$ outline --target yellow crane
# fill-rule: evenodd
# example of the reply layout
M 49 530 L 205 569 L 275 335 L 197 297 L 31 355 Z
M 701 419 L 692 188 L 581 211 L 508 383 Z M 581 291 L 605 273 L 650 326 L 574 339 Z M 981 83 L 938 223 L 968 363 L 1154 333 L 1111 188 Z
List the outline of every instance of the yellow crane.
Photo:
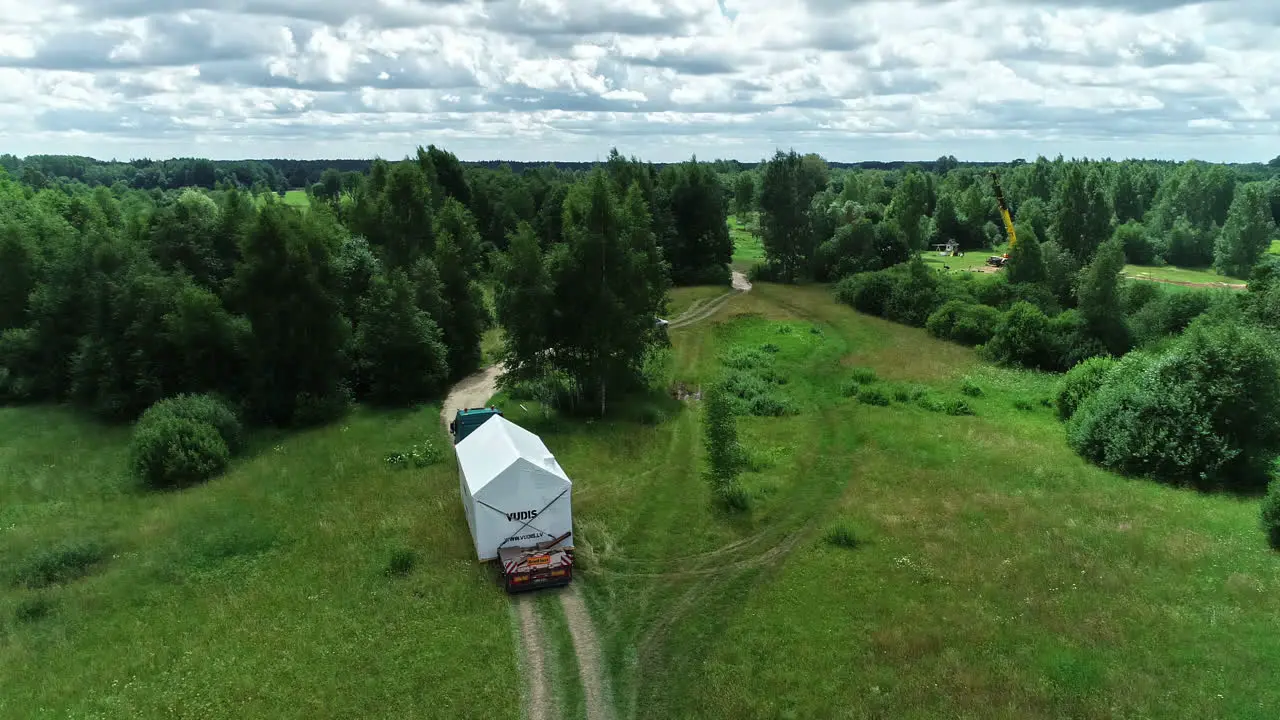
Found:
M 1008 235 L 1010 250 L 1016 245 L 1016 235 L 1013 221 L 1002 191 L 997 174 L 994 170 L 990 172 L 993 182 L 994 191 L 1002 218 Z

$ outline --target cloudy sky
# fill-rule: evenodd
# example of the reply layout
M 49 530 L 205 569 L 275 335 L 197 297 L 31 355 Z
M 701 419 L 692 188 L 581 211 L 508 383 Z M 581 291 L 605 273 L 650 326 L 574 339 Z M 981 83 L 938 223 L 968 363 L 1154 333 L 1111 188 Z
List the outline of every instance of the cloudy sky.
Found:
M 982 161 L 1046 155 L 1266 160 L 1280 152 L 1280 0 L 1219 0 L 1195 4 L 1172 0 L 898 0 L 877 2 L 860 0 L 0 0 L 0 153 L 84 153 L 98 157 L 401 157 L 418 144 L 436 143 L 466 159 L 593 160 L 615 147 L 660 162 L 688 157 L 758 159 L 780 147 L 820 153 L 834 160 L 931 159 L 943 154 Z

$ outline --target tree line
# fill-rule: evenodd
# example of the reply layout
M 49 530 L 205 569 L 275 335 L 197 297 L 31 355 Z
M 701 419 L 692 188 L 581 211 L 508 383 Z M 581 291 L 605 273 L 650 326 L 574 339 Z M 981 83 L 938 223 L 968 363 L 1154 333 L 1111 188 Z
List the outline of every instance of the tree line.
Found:
M 1280 164 L 1239 169 L 1196 162 L 1178 164 L 1047 160 L 998 170 L 1014 216 L 1017 242 L 1007 250 L 1008 264 L 997 274 L 948 272 L 923 260 L 934 245 L 954 244 L 963 249 L 1000 253 L 1006 242 L 990 177 L 976 168 L 952 168 L 940 173 L 915 168 L 896 173 L 831 174 L 818 157 L 779 152 L 752 176 L 734 179 L 734 202 L 746 209 L 753 197 L 766 259 L 753 270 L 754 277 L 790 282 L 835 281 L 836 298 L 861 311 L 922 328 L 937 337 L 977 347 L 980 354 L 997 363 L 1055 372 L 1066 372 L 1056 402 L 1070 445 L 1085 458 L 1117 472 L 1202 488 L 1255 489 L 1274 478 L 1280 450 L 1280 280 L 1280 256 L 1269 254 L 1280 216 Z M 1125 263 L 1212 267 L 1226 276 L 1248 280 L 1246 291 L 1183 288 L 1125 279 Z M 1263 517 L 1273 544 L 1280 544 L 1280 486 L 1274 484 Z
M 254 194 L 235 185 L 147 191 L 121 185 L 34 184 L 0 174 L 0 399 L 10 402 L 56 401 L 76 404 L 106 419 L 131 420 L 162 399 L 184 394 L 213 394 L 224 398 L 249 422 L 293 426 L 323 422 L 342 413 L 351 401 L 403 405 L 439 396 L 449 382 L 479 367 L 481 335 L 500 321 L 507 329 L 506 357 L 516 378 L 557 377 L 574 407 L 607 411 L 607 402 L 632 388 L 643 356 L 659 337 L 655 324 L 671 282 L 727 282 L 731 246 L 725 220 L 728 201 L 714 172 L 696 161 L 659 168 L 616 154 L 589 175 L 466 168 L 452 154 L 431 145 L 397 162 L 374 160 L 366 174 L 322 173 L 341 182 L 313 193 L 309 208 L 291 207 L 269 191 Z

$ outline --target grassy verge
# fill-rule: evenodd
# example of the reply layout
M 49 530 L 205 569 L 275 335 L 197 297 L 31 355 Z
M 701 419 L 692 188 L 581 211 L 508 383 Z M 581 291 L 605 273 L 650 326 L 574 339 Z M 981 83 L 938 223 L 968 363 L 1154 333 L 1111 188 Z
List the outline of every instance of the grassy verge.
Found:
M 151 717 L 163 715 L 264 717 L 379 716 L 517 717 L 520 691 L 504 593 L 474 560 L 458 501 L 456 471 L 449 461 L 424 469 L 392 469 L 383 456 L 429 438 L 446 444 L 436 407 L 398 413 L 359 412 L 339 425 L 290 436 L 259 439 L 256 453 L 205 486 L 175 493 L 142 493 L 123 474 L 128 431 L 88 423 L 65 410 L 38 408 L 0 408 L 0 576 L 0 717 Z M 72 562 L 83 556 L 62 552 L 69 547 L 96 547 L 105 551 L 83 576 L 34 589 L 14 582 L 9 569 Z M 414 558 L 406 574 L 387 574 L 396 554 Z
M 1126 265 L 1123 272 L 1131 278 L 1170 282 L 1193 283 L 1209 285 L 1224 283 L 1229 284 L 1244 284 L 1246 280 L 1223 275 L 1212 269 L 1208 268 L 1203 269 L 1183 268 L 1168 266 L 1148 266 Z

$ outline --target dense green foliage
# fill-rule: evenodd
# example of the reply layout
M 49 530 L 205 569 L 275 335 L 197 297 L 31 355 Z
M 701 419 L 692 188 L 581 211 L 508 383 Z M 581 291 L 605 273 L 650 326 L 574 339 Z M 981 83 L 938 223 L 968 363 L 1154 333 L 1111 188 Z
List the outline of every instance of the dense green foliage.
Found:
M 1069 441 L 1078 452 L 1104 466 L 1120 472 L 1197 485 L 1235 487 L 1255 486 L 1264 481 L 1280 445 L 1280 418 L 1275 411 L 1280 400 L 1280 366 L 1271 341 L 1262 331 L 1205 319 L 1197 322 L 1168 350 L 1157 354 L 1131 353 L 1107 374 L 1100 387 L 1081 402 L 1068 424 Z
M 1280 550 L 1280 480 L 1272 480 L 1263 501 L 1261 512 L 1261 523 L 1268 542 L 1273 549 Z
M 1073 367 L 1063 376 L 1058 389 L 1055 406 L 1061 419 L 1069 421 L 1081 404 L 1099 390 L 1116 364 L 1115 359 L 1110 357 L 1095 357 L 1086 360 Z

